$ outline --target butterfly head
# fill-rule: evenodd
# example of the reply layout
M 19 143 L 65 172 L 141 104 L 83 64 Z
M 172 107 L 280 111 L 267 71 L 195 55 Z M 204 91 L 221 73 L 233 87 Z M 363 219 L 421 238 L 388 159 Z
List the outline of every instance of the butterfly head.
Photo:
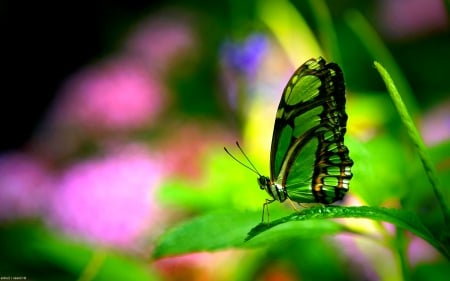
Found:
M 270 188 L 271 182 L 269 178 L 265 176 L 262 176 L 261 174 L 257 180 L 259 186 L 261 190 L 268 190 L 266 189 Z
M 258 184 L 261 190 L 265 190 L 273 199 L 281 202 L 285 201 L 288 197 L 286 190 L 282 185 L 272 181 L 267 177 L 261 175 L 242 149 L 238 142 L 235 143 L 239 149 L 244 156 L 247 161 L 248 161 L 249 165 L 247 165 L 242 162 L 235 157 L 224 147 L 225 152 L 229 155 L 236 161 L 245 167 L 253 172 L 258 175 Z
M 267 177 L 261 175 L 257 180 L 259 185 L 260 189 L 265 190 L 272 198 L 281 202 L 285 201 L 288 197 L 287 193 L 285 188 L 279 184 L 275 182 L 273 182 Z

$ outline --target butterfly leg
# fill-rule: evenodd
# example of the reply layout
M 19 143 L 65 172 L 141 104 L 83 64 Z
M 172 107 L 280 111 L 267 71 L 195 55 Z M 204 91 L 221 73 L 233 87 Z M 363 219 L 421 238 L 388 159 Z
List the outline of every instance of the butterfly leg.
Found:
M 269 225 L 270 221 L 270 217 L 268 205 L 276 200 L 272 199 L 266 199 L 264 204 L 263 205 L 262 215 L 262 219 L 261 223 L 264 223 L 264 213 L 266 208 L 267 210 L 267 218 L 268 216 L 267 222 Z
M 295 211 L 299 212 L 300 211 L 298 207 L 294 204 L 292 200 L 288 198 L 288 200 L 293 209 L 295 209 Z M 301 204 L 298 205 L 303 206 Z

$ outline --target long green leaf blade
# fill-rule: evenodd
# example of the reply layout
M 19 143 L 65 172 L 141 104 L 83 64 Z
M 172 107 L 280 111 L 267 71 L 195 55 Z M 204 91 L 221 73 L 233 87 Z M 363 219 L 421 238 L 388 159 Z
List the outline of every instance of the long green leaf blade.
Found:
M 273 245 L 287 238 L 296 239 L 333 235 L 340 233 L 356 233 L 342 224 L 328 219 L 335 218 L 363 218 L 392 223 L 417 235 L 427 241 L 445 256 L 450 257 L 448 250 L 432 234 L 413 213 L 401 210 L 376 207 L 346 207 L 329 206 L 309 208 L 270 222 L 269 224 L 260 224 L 254 227 L 255 220 L 260 218 L 260 212 L 243 212 L 230 210 L 213 213 L 196 218 L 173 229 L 161 237 L 156 246 L 153 257 L 157 258 L 203 251 L 213 251 L 230 248 L 249 248 Z
M 318 207 L 305 209 L 301 211 L 274 221 L 269 224 L 260 224 L 251 230 L 246 240 L 255 239 L 253 238 L 270 229 L 289 222 L 338 218 L 365 218 L 380 221 L 388 222 L 407 230 L 420 237 L 428 242 L 445 256 L 449 258 L 450 254 L 440 241 L 436 239 L 430 231 L 426 228 L 415 214 L 402 210 L 379 207 L 371 207 L 367 206 L 355 207 L 325 206 L 323 207 Z
M 430 182 L 436 197 L 440 205 L 447 228 L 450 224 L 450 212 L 444 198 L 440 185 L 438 176 L 436 170 L 426 147 L 399 93 L 391 77 L 384 67 L 379 63 L 375 61 L 374 64 L 381 76 L 387 88 L 393 102 L 396 108 L 412 142 L 421 160 Z

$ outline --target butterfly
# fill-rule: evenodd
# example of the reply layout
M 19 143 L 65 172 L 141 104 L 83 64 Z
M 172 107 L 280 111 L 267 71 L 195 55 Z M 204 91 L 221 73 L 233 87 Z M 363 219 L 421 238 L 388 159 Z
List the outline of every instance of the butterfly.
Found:
M 298 203 L 317 203 L 330 204 L 343 198 L 349 189 L 349 183 L 353 175 L 351 169 L 353 162 L 349 155 L 349 151 L 344 142 L 344 138 L 348 116 L 345 111 L 345 84 L 342 71 L 336 63 L 327 63 L 322 57 L 315 59 L 309 59 L 295 71 L 285 87 L 276 113 L 270 155 L 270 178 L 260 174 L 253 165 L 238 144 L 239 148 L 249 162 L 252 168 L 245 166 L 259 175 L 258 182 L 260 189 L 265 190 L 270 196 L 263 205 L 263 221 L 265 208 L 274 201 L 282 202 L 288 199 Z

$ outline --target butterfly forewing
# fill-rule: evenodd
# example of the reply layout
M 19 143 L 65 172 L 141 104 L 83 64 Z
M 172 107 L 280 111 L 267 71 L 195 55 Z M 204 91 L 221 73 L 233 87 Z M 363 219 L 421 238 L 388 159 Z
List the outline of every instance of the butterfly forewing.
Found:
M 285 88 L 277 111 L 273 135 L 271 151 L 271 180 L 283 186 L 292 200 L 303 203 L 312 202 L 330 203 L 342 199 L 348 189 L 348 183 L 352 176 L 350 169 L 353 163 L 349 156 L 348 149 L 343 143 L 346 130 L 347 116 L 345 112 L 345 86 L 342 72 L 338 65 L 333 63 L 326 64 L 325 60 L 321 58 L 308 60 L 294 73 Z

